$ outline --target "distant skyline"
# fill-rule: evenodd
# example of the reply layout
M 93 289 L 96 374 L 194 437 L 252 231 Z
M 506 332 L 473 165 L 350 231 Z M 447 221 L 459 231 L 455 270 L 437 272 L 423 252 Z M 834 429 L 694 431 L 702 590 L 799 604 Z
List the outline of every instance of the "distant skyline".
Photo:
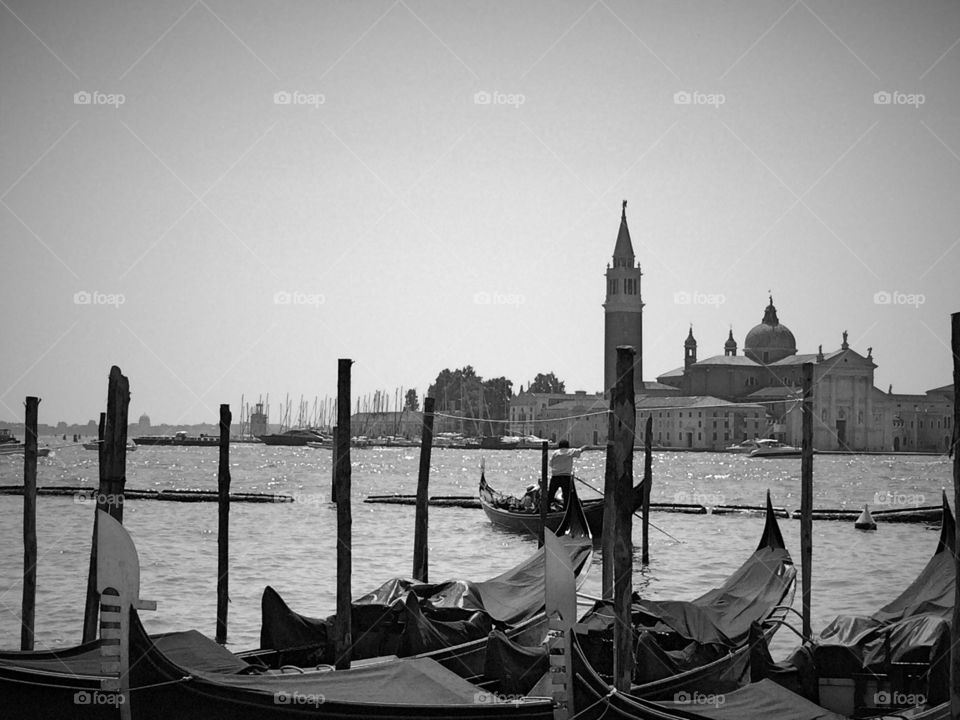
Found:
M 415 386 L 421 398 L 440 370 L 471 364 L 483 378 L 504 376 L 524 386 L 539 372 L 554 371 L 570 391 L 602 389 L 604 271 L 612 255 L 623 199 L 643 282 L 646 381 L 683 364 L 683 341 L 692 322 L 700 358 L 721 353 L 730 327 L 742 352 L 744 336 L 761 320 L 769 292 L 802 353 L 837 350 L 845 329 L 857 353 L 873 347 L 877 388 L 916 393 L 950 383 L 949 314 L 960 309 L 960 6 L 951 2 L 734 2 L 717 5 L 615 1 L 504 3 L 372 0 L 364 3 L 196 0 L 73 3 L 6 0 L 0 6 L 0 293 L 5 314 L 0 359 L 0 421 L 22 422 L 24 395 L 40 395 L 40 422 L 85 422 L 104 409 L 109 368 L 117 364 L 131 380 L 130 418 L 145 412 L 160 423 L 216 423 L 218 405 L 269 394 L 275 422 L 281 397 L 335 396 L 337 358 L 353 358 L 353 397 Z

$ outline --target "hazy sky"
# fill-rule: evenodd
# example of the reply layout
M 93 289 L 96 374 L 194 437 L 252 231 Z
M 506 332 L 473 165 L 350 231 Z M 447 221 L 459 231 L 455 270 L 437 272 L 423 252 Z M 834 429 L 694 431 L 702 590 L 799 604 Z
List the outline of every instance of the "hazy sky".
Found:
M 104 408 L 108 370 L 115 363 L 131 378 L 131 417 L 147 411 L 155 422 L 216 422 L 218 404 L 270 393 L 275 416 L 279 398 L 335 394 L 337 357 L 352 357 L 354 393 L 414 386 L 422 393 L 442 368 L 471 364 L 485 377 L 505 375 L 517 385 L 552 370 L 572 389 L 602 389 L 604 271 L 613 251 L 623 198 L 643 277 L 646 378 L 682 365 L 684 339 L 692 322 L 701 358 L 720 353 L 730 325 L 738 342 L 761 319 L 769 290 L 803 353 L 837 349 L 845 328 L 856 351 L 873 347 L 877 387 L 915 393 L 950 382 L 949 313 L 960 309 L 960 5 L 954 2 L 552 2 L 281 2 L 208 0 L 52 2 L 1 0 L 0 7 L 0 287 L 4 315 L 0 362 L 0 420 L 22 419 L 24 395 L 39 394 L 41 422 L 87 421 Z

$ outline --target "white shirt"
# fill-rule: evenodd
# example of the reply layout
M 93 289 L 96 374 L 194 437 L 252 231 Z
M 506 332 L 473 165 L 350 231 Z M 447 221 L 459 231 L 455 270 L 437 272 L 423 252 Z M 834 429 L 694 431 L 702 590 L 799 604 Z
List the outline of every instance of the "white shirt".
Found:
M 554 453 L 550 461 L 552 475 L 573 475 L 573 459 L 579 456 L 582 452 L 582 448 L 559 448 Z

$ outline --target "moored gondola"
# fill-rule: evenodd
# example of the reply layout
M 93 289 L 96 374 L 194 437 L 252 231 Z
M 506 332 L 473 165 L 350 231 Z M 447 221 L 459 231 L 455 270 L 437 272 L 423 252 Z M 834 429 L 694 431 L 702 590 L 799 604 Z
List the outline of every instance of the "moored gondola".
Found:
M 538 644 L 544 635 L 544 551 L 542 547 L 513 568 L 485 581 L 452 580 L 439 583 L 421 583 L 405 578 L 394 578 L 376 590 L 356 600 L 353 605 L 353 637 L 357 639 L 352 656 L 356 659 L 385 655 L 407 656 L 428 654 L 463 677 L 473 677 L 482 673 L 488 631 L 496 627 L 518 642 Z M 309 666 L 333 662 L 331 645 L 327 640 L 334 618 L 314 618 L 294 612 L 271 587 L 264 590 L 262 602 L 261 649 L 240 654 L 247 659 L 273 667 L 284 665 Z M 578 586 L 584 582 L 592 562 L 593 545 L 587 520 L 578 498 L 569 506 L 558 531 L 559 539 L 576 569 Z

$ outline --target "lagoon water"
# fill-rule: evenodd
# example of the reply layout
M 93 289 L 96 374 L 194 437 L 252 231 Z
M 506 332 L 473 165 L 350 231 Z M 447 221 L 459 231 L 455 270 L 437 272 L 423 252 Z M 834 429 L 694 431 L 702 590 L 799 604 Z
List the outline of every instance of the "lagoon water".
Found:
M 265 585 L 273 585 L 297 612 L 324 618 L 335 610 L 336 508 L 328 502 L 331 473 L 330 450 L 235 444 L 231 449 L 232 490 L 288 493 L 298 500 L 291 504 L 235 504 L 231 507 L 229 647 L 235 651 L 259 645 L 260 596 Z M 213 637 L 216 611 L 217 504 L 129 500 L 123 518 L 138 547 L 141 560 L 141 598 L 158 601 L 158 611 L 142 613 L 150 633 L 195 628 Z M 876 533 L 857 532 L 851 522 L 821 521 L 814 524 L 813 583 L 813 628 L 818 631 L 838 613 L 872 613 L 907 586 L 936 548 L 937 529 L 918 524 L 882 524 Z M 652 513 L 652 523 L 675 538 L 651 529 L 651 565 L 643 568 L 636 553 L 634 586 L 644 596 L 656 599 L 690 599 L 723 582 L 755 548 L 762 526 L 762 517 Z M 418 448 L 355 448 L 351 451 L 353 496 L 353 593 L 360 596 L 393 576 L 411 573 L 414 507 L 362 503 L 369 494 L 416 493 Z M 36 619 L 37 649 L 79 643 L 94 509 L 70 498 L 40 497 L 38 501 L 38 585 Z M 799 509 L 799 458 L 754 459 L 741 455 L 663 452 L 654 454 L 652 501 L 761 505 L 768 488 L 776 506 Z M 815 508 L 940 503 L 941 489 L 951 487 L 951 461 L 943 456 L 816 456 L 814 462 Z M 430 507 L 430 579 L 485 579 L 511 566 L 536 549 L 536 540 L 493 529 L 481 510 Z M 517 494 L 539 477 L 540 451 L 492 451 L 433 449 L 430 495 L 475 495 L 481 458 L 485 459 L 487 480 L 497 489 Z M 216 489 L 217 449 L 143 447 L 128 455 L 127 487 Z M 0 648 L 19 648 L 22 577 L 22 499 L 17 496 L 0 496 L 0 542 L 7 550 L 0 558 Z M 97 453 L 69 445 L 39 460 L 39 485 L 97 486 Z M 577 463 L 577 474 L 598 488 L 602 487 L 604 452 L 586 452 Z M 22 458 L 0 456 L 0 484 L 22 483 Z M 780 520 L 787 546 L 799 565 L 799 521 Z M 774 638 L 773 655 L 782 658 L 798 641 L 784 629 Z M 600 594 L 599 552 L 583 592 Z M 635 471 L 642 471 L 642 454 L 636 454 Z M 635 542 L 639 545 L 639 522 L 635 522 Z M 800 608 L 799 586 L 794 606 Z

